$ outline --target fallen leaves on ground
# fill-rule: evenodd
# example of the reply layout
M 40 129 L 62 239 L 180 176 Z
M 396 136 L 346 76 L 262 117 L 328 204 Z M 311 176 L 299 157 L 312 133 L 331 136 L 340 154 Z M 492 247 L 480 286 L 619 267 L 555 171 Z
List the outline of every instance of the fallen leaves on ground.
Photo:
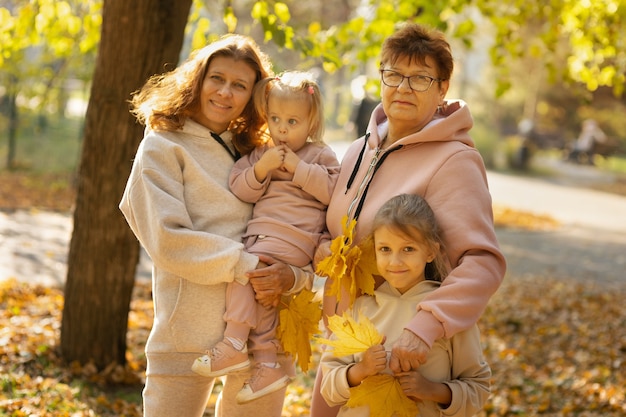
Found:
M 550 230 L 558 228 L 560 226 L 559 222 L 550 216 L 521 211 L 502 206 L 494 205 L 493 209 L 494 217 L 494 222 L 497 227 L 507 227 L 531 230 Z
M 99 372 L 93 365 L 64 364 L 59 357 L 58 350 L 62 309 L 64 297 L 61 291 L 39 285 L 33 286 L 10 280 L 0 283 L 0 375 L 0 415 L 13 417 L 32 416 L 42 417 L 49 416 L 142 416 L 139 400 L 142 383 L 142 373 L 145 368 L 143 353 L 137 353 L 145 341 L 145 335 L 152 323 L 152 313 L 141 309 L 143 301 L 139 299 L 133 301 L 133 311 L 129 316 L 136 324 L 129 323 L 129 362 L 127 366 L 112 365 Z M 137 297 L 145 297 L 146 291 L 138 285 L 135 292 Z M 139 336 L 140 340 L 132 338 Z
M 494 373 L 492 393 L 484 415 L 491 416 L 616 416 L 626 416 L 626 306 L 623 301 L 626 295 L 626 284 L 610 284 L 600 281 L 579 282 L 572 280 L 525 277 L 507 279 L 491 301 L 480 322 L 486 355 Z
M 525 277 L 507 279 L 491 301 L 480 322 L 486 355 L 493 371 L 492 394 L 481 416 L 581 416 L 614 417 L 626 415 L 626 307 L 623 301 L 626 297 L 626 285 L 614 286 L 591 282 L 582 283 L 560 279 L 550 280 Z M 63 295 L 62 291 L 10 281 L 0 285 L 0 408 L 6 416 L 140 416 L 140 385 L 103 385 L 98 373 L 88 367 L 64 366 L 57 353 Z M 141 380 L 145 371 L 145 359 L 142 352 L 152 316 L 152 305 L 148 284 L 138 283 L 134 293 L 129 320 L 129 366 Z M 312 372 L 300 373 L 288 388 L 283 417 L 307 416 L 309 409 L 314 376 Z M 314 343 L 314 361 L 319 361 L 319 345 Z
M 21 172 L 16 172 L 2 171 L 0 174 L 0 183 L 3 185 L 0 188 L 0 208 L 5 209 L 30 209 L 35 208 L 63 212 L 69 212 L 75 204 L 76 192 L 72 184 L 73 178 L 72 174 L 36 174 Z

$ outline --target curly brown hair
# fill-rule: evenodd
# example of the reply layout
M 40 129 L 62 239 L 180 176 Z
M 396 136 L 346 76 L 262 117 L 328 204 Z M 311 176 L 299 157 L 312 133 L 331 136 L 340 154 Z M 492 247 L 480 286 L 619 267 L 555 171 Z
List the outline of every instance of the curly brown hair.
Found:
M 253 39 L 242 35 L 230 34 L 192 53 L 188 59 L 172 71 L 150 77 L 141 90 L 134 92 L 131 99 L 131 112 L 140 123 L 156 131 L 174 131 L 182 129 L 186 120 L 199 111 L 202 85 L 210 64 L 215 57 L 226 57 L 245 62 L 254 70 L 256 75 L 255 82 L 273 75 L 272 67 L 268 56 L 262 52 Z M 265 138 L 263 131 L 264 121 L 258 113 L 250 99 L 239 118 L 232 121 L 228 129 L 233 133 L 233 144 L 241 154 L 247 154 L 255 147 L 264 142 Z

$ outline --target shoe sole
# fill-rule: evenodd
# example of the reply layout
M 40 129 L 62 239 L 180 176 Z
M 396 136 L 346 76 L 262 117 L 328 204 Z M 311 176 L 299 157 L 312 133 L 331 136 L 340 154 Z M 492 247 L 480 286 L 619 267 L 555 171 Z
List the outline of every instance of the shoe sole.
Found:
M 288 385 L 289 381 L 289 376 L 283 376 L 278 380 L 264 388 L 256 392 L 252 392 L 251 394 L 247 395 L 240 392 L 237 394 L 236 399 L 238 403 L 243 404 L 254 400 L 271 393 L 279 390 L 283 388 Z
M 250 360 L 237 364 L 231 366 L 217 371 L 210 371 L 206 369 L 204 364 L 200 360 L 195 360 L 192 366 L 192 371 L 200 375 L 207 377 L 216 377 L 225 375 L 233 372 L 242 370 L 246 369 L 250 367 Z

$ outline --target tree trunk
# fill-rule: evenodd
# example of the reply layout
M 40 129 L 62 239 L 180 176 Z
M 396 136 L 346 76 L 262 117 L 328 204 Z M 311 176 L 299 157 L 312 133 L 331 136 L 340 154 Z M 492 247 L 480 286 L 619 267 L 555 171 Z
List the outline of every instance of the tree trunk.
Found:
M 61 355 L 67 362 L 76 361 L 82 364 L 93 362 L 100 370 L 112 363 L 125 364 L 127 323 L 131 296 L 139 254 L 139 245 L 127 225 L 118 207 L 131 166 L 134 154 L 142 137 L 143 127 L 136 123 L 129 111 L 128 101 L 132 92 L 140 88 L 150 75 L 165 71 L 165 64 L 177 65 L 192 0 L 163 1 L 157 0 L 104 0 L 101 39 L 86 118 L 83 147 L 77 181 L 77 199 L 74 214 L 74 228 L 69 248 L 67 276 L 61 334 Z
M 17 134 L 19 120 L 17 102 L 17 94 L 12 86 L 8 95 L 8 101 L 7 99 L 9 121 L 8 136 L 8 150 L 6 164 L 7 169 L 12 170 L 16 168 L 16 164 Z

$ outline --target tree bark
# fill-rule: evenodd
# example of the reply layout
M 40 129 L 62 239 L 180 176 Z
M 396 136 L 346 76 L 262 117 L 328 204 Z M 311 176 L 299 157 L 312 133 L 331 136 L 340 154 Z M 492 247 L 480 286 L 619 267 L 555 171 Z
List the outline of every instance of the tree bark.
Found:
M 170 64 L 170 70 L 177 64 L 192 0 L 163 1 L 157 0 L 105 0 L 100 44 L 86 117 L 83 146 L 77 181 L 77 197 L 74 215 L 74 228 L 70 244 L 60 347 L 62 356 L 68 362 L 77 361 L 82 364 L 93 362 L 100 370 L 112 363 L 125 364 L 127 323 L 131 297 L 139 255 L 139 245 L 120 212 L 118 206 L 131 167 L 133 156 L 143 135 L 143 127 L 137 123 L 129 112 L 128 101 L 132 92 L 138 90 L 151 75 L 165 71 L 165 64 Z
M 17 144 L 17 132 L 19 123 L 19 119 L 17 103 L 17 93 L 14 92 L 14 88 L 11 88 L 11 93 L 8 94 L 7 98 L 9 126 L 8 131 L 8 149 L 6 165 L 7 169 L 12 170 L 16 168 L 16 161 L 15 163 Z

